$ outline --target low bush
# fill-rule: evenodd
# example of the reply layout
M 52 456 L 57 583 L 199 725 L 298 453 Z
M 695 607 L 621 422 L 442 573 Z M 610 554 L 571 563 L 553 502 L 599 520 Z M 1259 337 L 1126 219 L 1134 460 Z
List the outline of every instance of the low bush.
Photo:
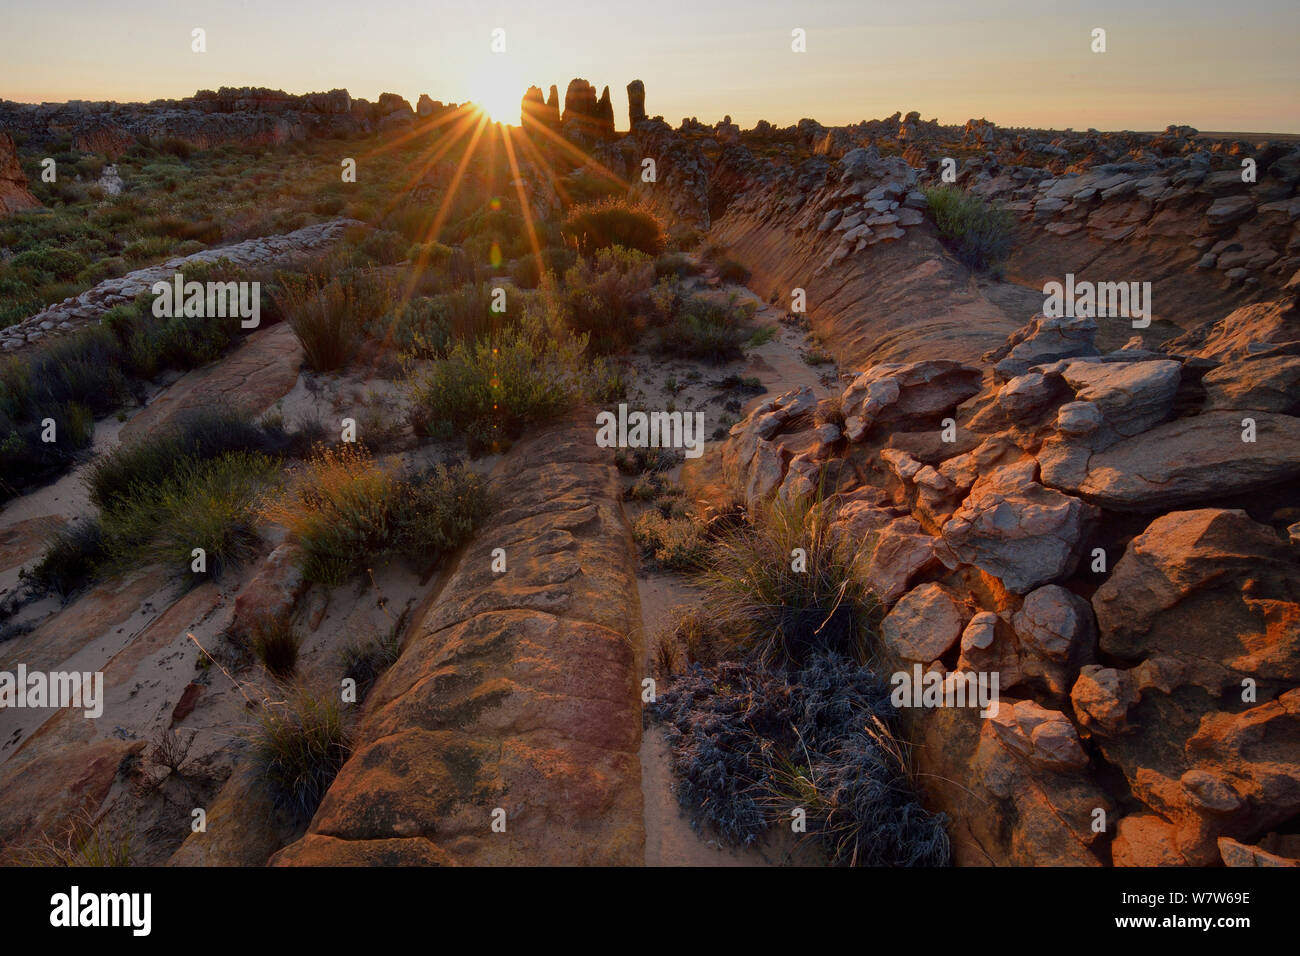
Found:
M 570 327 L 579 333 L 586 333 L 594 351 L 608 352 L 628 345 L 636 340 L 645 327 L 650 306 L 649 293 L 655 282 L 654 261 L 641 253 L 615 246 L 598 250 L 593 256 L 579 259 L 565 274 L 566 295 L 565 300 Z
M 733 259 L 723 258 L 715 264 L 719 278 L 725 282 L 737 284 L 746 284 L 751 277 L 751 272 L 744 265 Z
M 156 488 L 173 475 L 180 464 L 186 460 L 204 461 L 229 452 L 241 451 L 275 455 L 281 454 L 292 442 L 281 421 L 254 422 L 249 416 L 229 408 L 217 406 L 193 410 L 182 415 L 170 426 L 135 442 L 122 444 L 107 455 L 99 457 L 90 468 L 87 480 L 91 502 L 102 509 L 111 510 L 136 487 Z
M 553 418 L 572 405 L 584 388 L 585 369 L 581 361 L 586 339 L 556 336 L 539 312 L 529 310 L 519 324 L 472 344 L 462 340 L 413 385 L 412 423 L 417 432 L 444 439 L 463 434 L 472 452 L 508 447 L 526 427 Z
M 306 821 L 314 814 L 330 785 L 350 753 L 351 745 L 337 693 L 317 697 L 297 688 L 286 701 L 266 703 L 257 714 L 257 725 L 252 735 L 253 753 L 260 778 L 267 787 L 275 805 L 300 821 Z
M 1015 220 L 1010 212 L 979 196 L 953 186 L 924 188 L 931 216 L 942 235 L 955 244 L 958 257 L 972 269 L 986 269 L 1005 259 L 1010 253 Z
M 426 474 L 405 478 L 375 461 L 364 448 L 348 445 L 335 449 L 320 448 L 289 480 L 284 488 L 262 508 L 263 518 L 284 525 L 303 550 L 303 574 L 308 580 L 334 587 L 371 568 L 376 560 L 399 553 L 422 570 L 435 565 L 445 554 L 463 543 L 486 513 L 485 493 L 482 478 L 467 468 L 439 466 Z
M 301 278 L 287 277 L 272 295 L 302 346 L 308 363 L 316 371 L 325 372 L 340 368 L 352 358 L 365 326 L 389 310 L 393 298 L 392 291 L 383 284 L 354 276 L 342 276 L 327 280 L 322 276 L 310 275 Z
M 694 359 L 719 364 L 743 357 L 743 347 L 753 332 L 744 325 L 752 313 L 748 306 L 738 306 L 733 302 L 722 303 L 702 296 L 691 296 L 683 301 L 666 324 L 657 329 L 652 341 L 652 351 L 684 359 Z
M 97 518 L 87 518 L 74 521 L 57 529 L 47 541 L 43 554 L 35 565 L 20 572 L 21 579 L 38 594 L 53 593 L 65 600 L 95 579 L 99 569 L 107 561 L 108 551 L 102 526 Z
M 700 523 L 690 517 L 666 517 L 656 510 L 643 512 L 633 523 L 633 536 L 645 555 L 653 560 L 656 565 L 667 570 L 682 571 L 698 570 L 704 565 L 708 552 L 708 545 Z
M 279 472 L 278 464 L 267 456 L 246 452 L 230 452 L 209 460 L 181 459 L 168 477 L 156 485 L 136 484 L 101 515 L 110 558 L 114 568 L 123 569 L 141 561 L 155 562 L 182 574 L 191 584 L 208 577 L 218 579 L 229 569 L 241 565 L 254 555 L 259 540 L 256 528 L 257 510 L 262 493 Z M 194 549 L 204 550 L 204 571 L 193 571 Z
M 752 844 L 769 828 L 786 825 L 795 807 L 805 810 L 808 836 L 816 838 L 833 864 L 855 866 L 935 866 L 948 864 L 950 855 L 945 816 L 931 814 L 921 805 L 911 784 L 906 747 L 894 734 L 895 715 L 888 686 L 866 667 L 831 651 L 817 650 L 794 672 L 766 669 L 754 661 L 692 667 L 649 705 L 650 715 L 665 724 L 682 807 L 711 825 L 725 844 Z
M 562 226 L 562 233 L 567 241 L 575 244 L 583 254 L 590 254 L 599 249 L 617 245 L 627 249 L 636 250 L 652 257 L 660 254 L 667 245 L 667 236 L 662 219 L 648 207 L 620 199 L 609 198 L 575 206 L 570 209 Z

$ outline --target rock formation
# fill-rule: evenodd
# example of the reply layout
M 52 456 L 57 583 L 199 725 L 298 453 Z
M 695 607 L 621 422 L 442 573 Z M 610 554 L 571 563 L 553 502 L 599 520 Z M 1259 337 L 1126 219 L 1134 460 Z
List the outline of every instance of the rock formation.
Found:
M 634 130 L 637 124 L 647 118 L 645 110 L 645 89 L 644 84 L 641 80 L 637 79 L 630 82 L 627 86 L 627 91 L 629 107 L 629 129 Z
M 11 136 L 0 131 L 0 216 L 21 210 L 40 206 L 39 202 L 28 188 L 28 182 L 18 158 L 16 146 Z

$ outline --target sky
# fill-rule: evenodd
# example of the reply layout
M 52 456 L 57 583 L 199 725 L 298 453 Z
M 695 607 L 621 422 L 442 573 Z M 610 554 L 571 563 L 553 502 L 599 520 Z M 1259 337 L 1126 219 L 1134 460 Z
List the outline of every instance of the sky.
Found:
M 627 126 L 625 85 L 635 77 L 645 81 L 648 112 L 675 124 L 688 115 L 711 123 L 728 114 L 746 129 L 762 118 L 782 127 L 807 116 L 834 126 L 914 110 L 948 124 L 982 116 L 1004 126 L 1157 130 L 1174 123 L 1204 130 L 1300 133 L 1300 3 L 1295 0 L 1112 0 L 955 2 L 951 0 L 648 0 L 416 2 L 412 0 L 47 0 L 31 4 L 4 0 L 0 33 L 0 98 L 24 102 L 178 98 L 221 86 L 264 86 L 299 93 L 343 87 L 359 98 L 395 91 L 414 102 L 421 92 L 443 101 L 514 104 L 529 85 L 564 87 L 576 75 L 610 88 L 619 128 Z M 1091 51 L 1095 28 L 1105 29 L 1106 53 Z M 206 32 L 206 52 L 191 51 L 194 28 Z M 794 29 L 806 32 L 806 53 L 791 50 Z M 495 29 L 504 30 L 505 52 L 491 50 Z

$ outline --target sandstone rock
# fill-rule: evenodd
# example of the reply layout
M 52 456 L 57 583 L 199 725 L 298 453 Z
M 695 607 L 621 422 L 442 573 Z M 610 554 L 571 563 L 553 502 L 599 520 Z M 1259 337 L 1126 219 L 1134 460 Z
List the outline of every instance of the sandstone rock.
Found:
M 1045 708 L 1031 700 L 1022 700 L 1011 706 L 1006 706 L 1006 702 L 988 719 L 994 730 L 1009 749 L 1043 769 L 1057 771 L 1077 770 L 1087 765 L 1088 759 L 1073 725 L 1062 712 Z
M 859 441 L 874 425 L 912 420 L 926 422 L 951 411 L 962 402 L 976 394 L 980 387 L 980 372 L 954 361 L 935 360 L 915 363 L 888 363 L 875 366 L 860 374 L 843 393 L 842 406 L 846 423 L 845 432 L 851 441 Z
M 1013 334 L 1003 346 L 984 355 L 984 360 L 995 363 L 995 371 L 1000 380 L 1005 381 L 1026 373 L 1034 366 L 1065 358 L 1100 355 L 1094 343 L 1097 327 L 1095 320 L 1088 317 L 1066 317 L 1052 318 L 1038 314 L 1030 323 Z
M 903 516 L 891 520 L 877 531 L 871 546 L 870 556 L 862 573 L 863 580 L 884 604 L 891 604 L 905 592 L 912 579 L 936 565 L 935 539 L 924 532 L 913 517 Z
M 294 543 L 287 542 L 274 549 L 258 571 L 236 596 L 234 610 L 234 619 L 230 629 L 232 634 L 243 638 L 251 633 L 259 621 L 281 617 L 292 613 L 298 599 L 307 588 L 307 583 L 299 570 L 300 550 Z
M 943 525 L 942 536 L 952 559 L 939 555 L 947 562 L 971 564 L 1000 579 L 1011 592 L 1022 593 L 1072 572 L 1078 560 L 1077 548 L 1087 523 L 1092 519 L 1092 508 L 1079 500 L 1046 488 L 1033 479 L 1037 469 L 1033 460 L 999 467 L 978 479 L 958 511 Z
M 627 86 L 627 91 L 629 107 L 629 128 L 635 128 L 637 124 L 647 118 L 645 110 L 645 89 L 644 84 L 641 80 L 637 79 L 630 82 Z
M 1211 411 L 1195 417 L 1173 420 L 1090 456 L 1082 470 L 1044 463 L 1044 481 L 1057 488 L 1076 493 L 1087 500 L 1114 510 L 1155 510 L 1253 490 L 1289 481 L 1300 475 L 1300 419 L 1268 412 Z M 1243 417 L 1255 419 L 1256 442 L 1242 443 Z
M 1224 865 L 1231 867 L 1281 866 L 1286 867 L 1300 866 L 1300 860 L 1271 853 L 1259 847 L 1247 845 L 1229 837 L 1219 837 L 1217 843 Z
M 939 585 L 931 583 L 916 588 L 906 594 L 886 617 L 881 626 L 881 639 L 885 646 L 902 661 L 926 664 L 943 656 L 959 641 L 965 623 L 962 612 L 949 593 Z
M 1057 585 L 1048 585 L 1029 592 L 1020 610 L 1013 616 L 1013 624 L 1021 645 L 1021 668 L 1026 675 L 1044 677 L 1052 694 L 1068 695 L 1080 665 L 1091 662 L 1094 656 L 1095 634 L 1092 609 L 1086 600 Z
M 1201 380 L 1206 390 L 1206 409 L 1242 409 L 1272 411 L 1293 415 L 1300 411 L 1300 355 L 1279 354 L 1258 357 L 1250 356 L 1228 362 L 1206 374 Z
M 28 188 L 28 182 L 18 158 L 16 146 L 12 137 L 0 131 L 0 217 L 22 210 L 39 207 L 40 204 Z
M 1168 353 L 1224 361 L 1246 357 L 1249 353 L 1252 345 L 1263 342 L 1280 343 L 1300 340 L 1300 316 L 1292 299 L 1254 303 L 1237 309 L 1222 319 L 1204 323 L 1164 343 L 1161 348 Z
M 1175 847 L 1175 826 L 1157 815 L 1139 812 L 1122 817 L 1116 824 L 1115 838 L 1112 844 L 1112 858 L 1115 866 L 1183 866 L 1187 862 Z
M 1272 529 L 1252 521 L 1244 512 L 1216 508 L 1171 513 L 1155 519 L 1130 545 L 1093 598 L 1103 652 L 1130 661 L 1157 654 L 1211 661 L 1259 680 L 1300 681 L 1300 568 L 1290 547 Z
M 480 865 L 635 865 L 645 861 L 640 771 L 639 630 L 633 551 L 612 459 L 591 442 L 592 409 L 583 409 L 517 444 L 490 476 L 489 495 L 502 503 L 451 570 L 440 601 L 417 620 L 400 657 L 369 693 L 355 751 L 334 780 L 305 838 L 276 856 L 276 865 L 310 863 L 438 862 Z M 511 555 L 509 574 L 492 574 L 491 551 L 505 546 Z M 492 833 L 488 823 L 496 806 L 507 812 L 507 833 Z

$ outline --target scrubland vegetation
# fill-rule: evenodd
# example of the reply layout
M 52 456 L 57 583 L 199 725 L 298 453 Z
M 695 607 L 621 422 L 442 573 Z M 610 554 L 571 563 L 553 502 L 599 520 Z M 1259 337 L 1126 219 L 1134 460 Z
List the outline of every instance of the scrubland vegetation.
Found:
M 952 242 L 960 259 L 973 269 L 985 270 L 994 267 L 1007 257 L 1011 250 L 1014 219 L 1010 212 L 974 194 L 954 186 L 924 188 L 929 212 L 943 236 Z

